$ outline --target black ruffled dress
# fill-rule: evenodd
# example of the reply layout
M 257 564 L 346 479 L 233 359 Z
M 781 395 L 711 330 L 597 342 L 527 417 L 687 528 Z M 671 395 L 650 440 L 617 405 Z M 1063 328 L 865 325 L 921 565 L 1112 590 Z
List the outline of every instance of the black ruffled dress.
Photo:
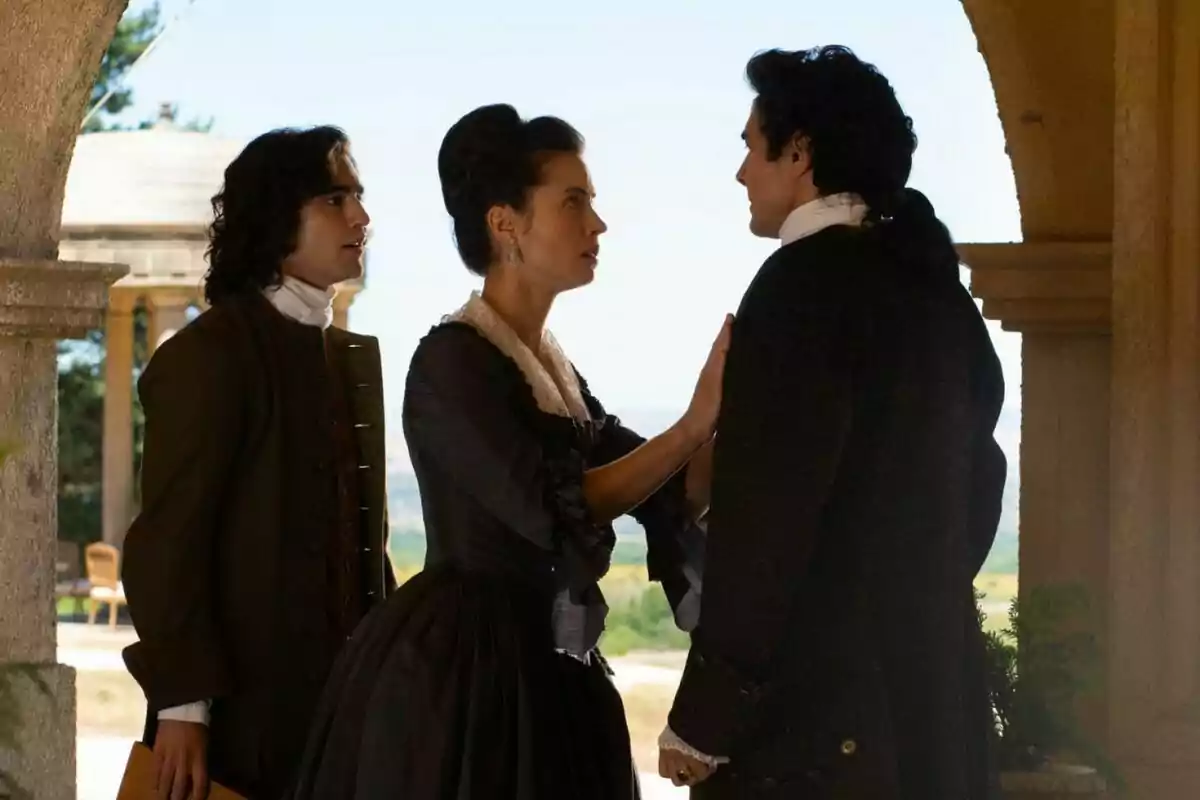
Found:
M 622 703 L 596 645 L 606 609 L 596 583 L 607 571 L 615 539 L 611 527 L 591 522 L 582 494 L 583 470 L 620 458 L 644 441 L 604 411 L 569 365 L 565 376 L 531 366 L 529 356 L 476 295 L 456 319 L 439 325 L 420 343 L 410 366 L 403 413 L 404 430 L 421 493 L 428 546 L 426 567 L 365 620 L 347 645 L 328 683 L 298 776 L 294 800 L 449 800 L 634 800 L 639 794 Z M 632 512 L 647 531 L 650 577 L 661 582 L 682 626 L 695 624 L 703 534 L 687 521 L 681 474 Z

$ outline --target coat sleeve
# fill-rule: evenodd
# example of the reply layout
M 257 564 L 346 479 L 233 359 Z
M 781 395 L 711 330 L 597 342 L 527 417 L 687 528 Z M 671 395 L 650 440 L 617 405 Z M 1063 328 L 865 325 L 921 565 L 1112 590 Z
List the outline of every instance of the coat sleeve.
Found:
M 385 499 L 384 520 L 383 551 L 384 585 L 385 597 L 391 595 L 398 587 L 394 565 L 391 558 L 390 551 L 391 537 L 390 518 Z
M 140 641 L 125 650 L 126 666 L 145 691 L 151 711 L 219 697 L 232 690 L 222 636 L 215 622 L 214 561 L 221 499 L 226 493 L 241 436 L 243 399 L 246 394 L 228 351 L 203 335 L 204 331 L 187 329 L 164 343 L 149 363 L 137 386 L 145 415 L 142 473 L 142 509 L 128 532 L 123 551 L 123 581 L 131 615 Z
M 852 418 L 853 354 L 850 305 L 840 284 L 807 267 L 773 260 L 766 263 L 745 296 L 735 323 L 727 363 L 714 464 L 714 481 L 707 536 L 707 561 L 701 617 L 669 721 L 670 729 L 695 750 L 714 756 L 726 756 L 763 696 L 763 680 L 782 637 L 796 591 L 797 577 L 805 574 L 818 535 L 820 516 L 829 495 Z
M 981 569 L 994 543 L 1002 512 L 1004 490 L 1007 479 L 1007 458 L 995 438 L 994 431 L 1001 412 L 1005 395 L 1005 384 L 1001 365 L 985 325 L 968 298 L 975 323 L 978 354 L 973 386 L 979 420 L 976 432 L 976 447 L 971 479 L 970 496 L 971 500 L 969 529 L 970 541 L 970 562 L 974 575 Z

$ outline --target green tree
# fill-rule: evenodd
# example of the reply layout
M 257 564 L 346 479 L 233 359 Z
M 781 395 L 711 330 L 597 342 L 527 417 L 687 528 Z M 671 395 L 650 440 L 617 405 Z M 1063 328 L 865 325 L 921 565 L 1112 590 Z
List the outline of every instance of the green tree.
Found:
M 89 331 L 84 342 L 61 343 L 59 349 L 58 394 L 58 538 L 83 544 L 100 540 L 102 533 L 102 502 L 104 378 L 104 331 L 100 329 Z M 129 380 L 134 380 L 148 360 L 147 335 L 148 321 L 144 307 L 139 305 L 134 311 L 134 359 L 135 371 Z M 140 467 L 144 422 L 141 406 L 135 392 L 133 414 L 134 462 L 135 475 Z
M 103 100 L 100 110 L 84 123 L 83 132 L 88 133 L 121 128 L 104 118 L 120 114 L 133 103 L 133 91 L 124 86 L 124 80 L 131 67 L 146 50 L 161 31 L 161 11 L 157 2 L 137 13 L 125 15 L 118 24 L 113 38 L 102 59 L 98 76 L 91 93 L 88 106 L 90 110 Z
M 58 436 L 58 537 L 83 544 L 98 540 L 102 532 L 102 457 L 105 341 L 103 328 L 89 331 L 82 342 L 61 343 L 59 347 L 58 399 L 59 403 Z M 133 90 L 124 85 L 130 70 L 162 31 L 160 6 L 156 3 L 122 18 L 105 53 L 90 97 L 89 110 L 99 104 L 99 109 L 82 124 L 82 133 L 132 129 L 113 119 L 134 104 Z M 139 305 L 134 311 L 134 379 L 148 360 L 147 334 L 148 320 L 144 307 Z M 135 475 L 140 466 L 143 414 L 135 393 L 133 414 Z M 212 126 L 212 119 L 191 121 L 179 127 L 206 133 Z M 142 129 L 151 127 L 155 121 L 144 121 L 135 127 Z M 170 106 L 169 115 L 173 120 L 178 107 Z
M 103 384 L 100 365 L 93 360 L 73 359 L 69 365 L 60 369 L 58 379 L 59 406 L 58 429 L 58 528 L 59 538 L 80 543 L 87 543 L 101 539 L 101 457 L 103 402 Z
M 632 650 L 670 650 L 687 649 L 691 637 L 676 627 L 672 610 L 659 584 L 650 584 L 636 597 L 624 605 L 611 609 L 606 622 L 606 629 L 600 644 L 603 650 L 610 655 L 623 655 Z
M 82 133 L 130 129 L 112 120 L 133 105 L 133 90 L 123 84 L 132 67 L 163 31 L 160 5 L 156 2 L 139 12 L 126 14 L 119 22 L 113 38 L 102 59 L 99 72 L 89 99 L 88 111 L 97 110 L 83 122 Z M 204 119 L 194 118 L 178 127 L 189 131 L 209 132 L 214 122 L 212 118 Z M 136 129 L 146 129 L 154 126 L 157 120 L 147 119 L 137 124 Z M 173 121 L 178 115 L 178 105 L 168 104 L 169 116 Z

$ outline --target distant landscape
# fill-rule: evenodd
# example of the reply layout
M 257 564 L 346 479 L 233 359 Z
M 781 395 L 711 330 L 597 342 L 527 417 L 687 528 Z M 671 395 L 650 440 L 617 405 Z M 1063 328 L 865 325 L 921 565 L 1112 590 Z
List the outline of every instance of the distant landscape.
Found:
M 406 460 L 397 459 L 389 470 L 388 479 L 389 511 L 392 529 L 392 558 L 400 570 L 418 567 L 424 560 L 425 544 L 419 494 L 415 478 Z M 1017 571 L 1017 541 L 1019 474 L 1017 458 L 1020 433 L 1019 409 L 1009 407 L 1001 417 L 996 435 L 1009 460 L 1002 516 L 994 546 L 983 571 L 991 574 L 1012 575 Z M 615 526 L 619 540 L 615 563 L 631 565 L 644 564 L 645 546 L 641 528 L 631 518 L 621 518 Z M 641 409 L 622 412 L 622 422 L 643 434 L 661 432 L 672 423 L 677 414 L 668 410 Z M 403 447 L 403 442 L 395 442 L 391 448 Z
M 675 628 L 669 606 L 659 586 L 648 581 L 645 566 L 645 542 L 641 527 L 630 518 L 622 518 L 614 525 L 618 538 L 611 572 L 601 583 L 610 611 L 601 645 L 607 654 L 615 656 L 635 651 L 669 651 L 687 648 L 688 637 Z M 1009 458 L 1009 475 L 1005 491 L 1002 517 L 994 547 L 975 586 L 984 594 L 983 607 L 989 627 L 1002 627 L 1009 602 L 1016 593 L 1017 551 L 1018 453 L 1020 429 L 1018 408 L 1007 408 L 997 427 L 997 438 Z M 392 560 L 401 582 L 421 570 L 426 548 L 418 487 L 400 442 L 389 443 L 393 461 L 389 467 L 388 484 Z M 668 410 L 622 411 L 622 422 L 643 434 L 661 432 L 673 422 L 676 415 Z

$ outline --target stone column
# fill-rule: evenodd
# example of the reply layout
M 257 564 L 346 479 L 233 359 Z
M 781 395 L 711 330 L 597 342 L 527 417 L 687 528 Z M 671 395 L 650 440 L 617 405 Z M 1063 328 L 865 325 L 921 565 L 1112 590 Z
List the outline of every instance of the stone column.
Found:
M 0 769 L 14 773 L 19 783 L 39 799 L 66 800 L 75 796 L 74 748 L 75 726 L 74 671 L 56 663 L 55 562 L 57 531 L 57 371 L 56 343 L 59 338 L 78 338 L 100 323 L 107 286 L 126 269 L 119 265 L 97 265 L 27 259 L 0 259 L 0 437 L 12 452 L 0 469 L 0 680 L 15 680 L 21 721 L 17 732 L 24 749 L 20 755 L 0 751 Z M 17 664 L 31 665 L 50 691 L 44 695 L 30 680 L 7 669 Z
M 1112 409 L 1111 432 L 1112 523 L 1109 550 L 1112 583 L 1109 640 L 1110 741 L 1136 798 L 1200 798 L 1200 230 L 1200 5 L 1182 0 L 1116 0 L 1115 72 Z
M 350 307 L 353 303 L 358 291 L 357 287 L 347 286 L 339 286 L 333 302 L 333 326 L 349 331 L 348 322 L 348 316 Z
M 75 702 L 73 670 L 57 664 L 54 603 L 57 484 L 57 412 L 56 339 L 79 336 L 101 323 L 108 287 L 125 269 L 120 266 L 56 262 L 64 181 L 84 107 L 103 52 L 126 4 L 125 0 L 6 0 L 0 6 L 5 55 L 0 61 L 0 205 L 0 436 L 16 448 L 0 468 L 0 678 L 16 689 L 18 753 L 0 750 L 0 767 L 39 800 L 68 800 L 75 797 Z M 47 693 L 12 668 L 25 664 L 41 678 Z
M 171 290 L 153 290 L 146 295 L 148 322 L 147 349 L 151 356 L 160 344 L 188 324 L 187 311 L 194 299 L 190 293 Z
M 134 325 L 133 312 L 137 296 L 129 292 L 114 290 L 111 294 L 106 316 L 105 390 L 103 432 L 103 537 L 105 542 L 120 547 L 131 519 L 134 477 L 133 470 L 133 416 Z
M 960 249 L 964 261 L 972 270 L 972 292 L 983 300 L 983 314 L 1022 334 L 1021 384 L 1007 386 L 1008 392 L 1022 392 L 1019 534 L 1020 595 L 1026 598 L 1035 587 L 1070 584 L 1082 586 L 1088 593 L 1094 616 L 1085 622 L 1103 632 L 1109 585 L 1108 539 L 1109 527 L 1109 431 L 1111 248 L 1107 242 L 1079 243 L 1026 243 L 1018 244 L 963 245 Z M 1079 709 L 1089 734 L 1100 744 L 1106 739 L 1106 698 L 1101 691 Z

